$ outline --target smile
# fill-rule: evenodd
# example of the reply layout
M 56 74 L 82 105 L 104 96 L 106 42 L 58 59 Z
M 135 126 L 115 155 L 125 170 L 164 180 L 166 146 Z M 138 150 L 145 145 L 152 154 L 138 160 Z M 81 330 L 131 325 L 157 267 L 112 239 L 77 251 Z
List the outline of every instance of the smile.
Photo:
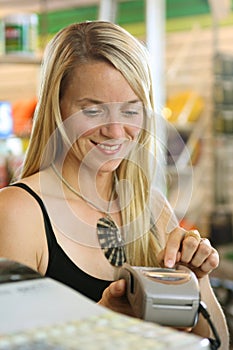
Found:
M 122 144 L 112 144 L 114 145 L 103 143 L 97 143 L 92 141 L 98 149 L 102 151 L 103 153 L 110 154 L 115 154 L 115 153 L 119 152 L 122 147 Z
M 98 147 L 104 150 L 109 151 L 116 151 L 120 149 L 121 145 L 111 145 L 101 144 L 97 144 L 97 148 Z

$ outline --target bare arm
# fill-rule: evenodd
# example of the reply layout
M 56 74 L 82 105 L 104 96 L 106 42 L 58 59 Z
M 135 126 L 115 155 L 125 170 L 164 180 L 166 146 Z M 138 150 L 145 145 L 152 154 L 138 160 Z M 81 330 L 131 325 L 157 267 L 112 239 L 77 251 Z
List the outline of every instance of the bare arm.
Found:
M 221 345 L 219 349 L 224 350 L 229 348 L 229 334 L 228 329 L 223 311 L 217 300 L 210 284 L 208 276 L 206 276 L 198 281 L 199 282 L 201 293 L 201 298 L 207 306 L 208 312 L 215 327 L 219 335 L 221 341 Z M 199 321 L 197 325 L 192 331 L 196 334 L 202 334 L 203 328 L 208 330 L 208 326 L 206 320 L 200 315 Z M 208 331 L 209 335 L 206 336 L 213 338 L 213 334 Z
M 40 211 L 37 205 L 29 195 L 21 189 L 15 188 L 5 188 L 0 191 L 0 256 L 19 262 L 28 266 L 41 273 L 40 269 L 41 265 L 41 261 L 43 254 L 45 241 L 43 235 L 44 234 L 37 234 L 42 231 L 43 233 L 43 220 L 41 216 Z

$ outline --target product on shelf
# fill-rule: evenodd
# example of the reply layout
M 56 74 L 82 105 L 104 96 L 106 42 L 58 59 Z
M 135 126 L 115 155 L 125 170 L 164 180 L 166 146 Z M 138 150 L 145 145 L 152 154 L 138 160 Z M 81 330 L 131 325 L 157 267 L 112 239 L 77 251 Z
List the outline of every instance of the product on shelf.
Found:
M 166 107 L 165 116 L 169 122 L 180 124 L 186 124 L 190 122 L 195 122 L 199 118 L 202 111 L 204 107 L 204 102 L 202 97 L 196 92 L 191 90 L 186 90 L 188 91 L 183 91 L 175 94 L 171 96 L 167 99 Z
M 11 134 L 12 136 L 13 129 L 12 110 L 10 102 L 6 101 L 0 101 L 0 139 L 3 139 L 9 137 Z
M 36 106 L 37 102 L 37 97 L 30 99 L 23 99 L 16 102 L 12 105 L 13 127 L 13 131 L 15 135 L 22 136 L 29 135 L 31 131 L 32 124 L 32 120 Z
M 18 13 L 12 14 L 6 16 L 2 18 L 4 34 L 4 54 L 25 55 L 30 55 L 35 53 L 37 48 L 38 34 L 38 18 L 37 14 L 31 13 Z

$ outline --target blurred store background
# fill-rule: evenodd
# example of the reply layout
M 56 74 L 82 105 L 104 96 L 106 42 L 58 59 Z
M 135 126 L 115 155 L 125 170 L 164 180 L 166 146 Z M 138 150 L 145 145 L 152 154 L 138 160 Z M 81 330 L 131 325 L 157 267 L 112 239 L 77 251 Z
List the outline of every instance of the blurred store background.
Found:
M 233 0 L 123 0 L 65 0 L 0 0 L 0 187 L 6 186 L 16 174 L 22 163 L 31 129 L 33 116 L 37 100 L 37 94 L 42 54 L 48 40 L 61 28 L 71 23 L 85 20 L 108 19 L 116 22 L 147 44 L 150 51 L 156 87 L 157 107 L 162 132 L 159 136 L 162 140 L 162 174 L 166 176 L 162 186 L 182 225 L 186 228 L 197 228 L 219 248 L 222 259 L 219 269 L 212 278 L 220 300 L 225 306 L 231 328 L 233 323 L 233 281 L 233 223 L 233 72 Z

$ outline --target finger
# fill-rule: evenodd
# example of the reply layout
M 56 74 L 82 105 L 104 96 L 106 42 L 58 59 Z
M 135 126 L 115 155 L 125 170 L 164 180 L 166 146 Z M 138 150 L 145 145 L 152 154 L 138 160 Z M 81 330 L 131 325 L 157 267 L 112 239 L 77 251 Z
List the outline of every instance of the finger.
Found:
M 191 260 L 189 262 L 195 267 L 200 267 L 209 256 L 212 252 L 212 248 L 208 239 L 201 239 L 200 243 L 199 243 L 194 255 L 193 256 Z
M 199 232 L 197 231 L 199 230 L 189 230 L 191 231 L 187 231 L 184 235 L 184 238 L 189 237 L 193 237 L 197 240 L 200 241 L 201 237 Z
M 213 250 L 209 257 L 206 260 L 201 266 L 201 270 L 206 273 L 210 273 L 210 272 L 218 267 L 219 261 L 219 256 L 216 250 Z
M 107 288 L 109 291 L 110 297 L 119 297 L 124 295 L 125 294 L 126 286 L 126 281 L 124 279 L 120 279 L 120 280 L 114 282 L 110 284 L 108 288 Z
M 180 251 L 177 253 L 176 262 L 177 263 L 181 261 L 181 253 Z
M 162 252 L 161 250 L 157 256 L 158 265 L 162 267 L 165 267 L 164 260 L 165 253 L 165 249 L 162 250 Z M 178 250 L 175 263 L 178 263 L 181 259 L 181 254 Z
M 181 256 L 181 261 L 184 263 L 189 263 L 192 261 L 193 257 L 197 250 L 200 244 L 201 239 L 191 235 L 185 235 L 182 243 Z
M 218 266 L 219 262 L 219 256 L 217 251 L 211 245 L 208 239 L 202 239 L 199 245 L 199 248 L 191 262 L 194 267 L 201 267 L 202 271 L 208 272 L 214 269 Z
M 171 268 L 174 267 L 174 266 L 177 261 L 178 252 L 179 252 L 182 239 L 183 239 L 183 231 L 179 230 L 178 230 L 173 233 L 170 234 L 168 240 L 166 244 L 164 255 L 164 263 L 165 267 Z
M 218 267 L 219 261 L 219 256 L 216 250 L 214 248 L 213 251 L 206 261 L 199 267 L 195 268 L 193 268 L 193 270 L 198 278 L 201 278 L 210 273 L 216 268 Z
M 116 281 L 111 283 L 104 291 L 101 300 L 97 303 L 114 311 L 127 315 L 135 317 L 135 315 L 128 301 L 126 295 L 125 297 L 126 281 L 123 279 Z
M 112 308 L 117 299 L 118 298 L 119 298 L 125 294 L 125 291 L 126 281 L 122 279 L 111 283 L 103 292 L 101 300 L 98 303 L 101 305 Z

